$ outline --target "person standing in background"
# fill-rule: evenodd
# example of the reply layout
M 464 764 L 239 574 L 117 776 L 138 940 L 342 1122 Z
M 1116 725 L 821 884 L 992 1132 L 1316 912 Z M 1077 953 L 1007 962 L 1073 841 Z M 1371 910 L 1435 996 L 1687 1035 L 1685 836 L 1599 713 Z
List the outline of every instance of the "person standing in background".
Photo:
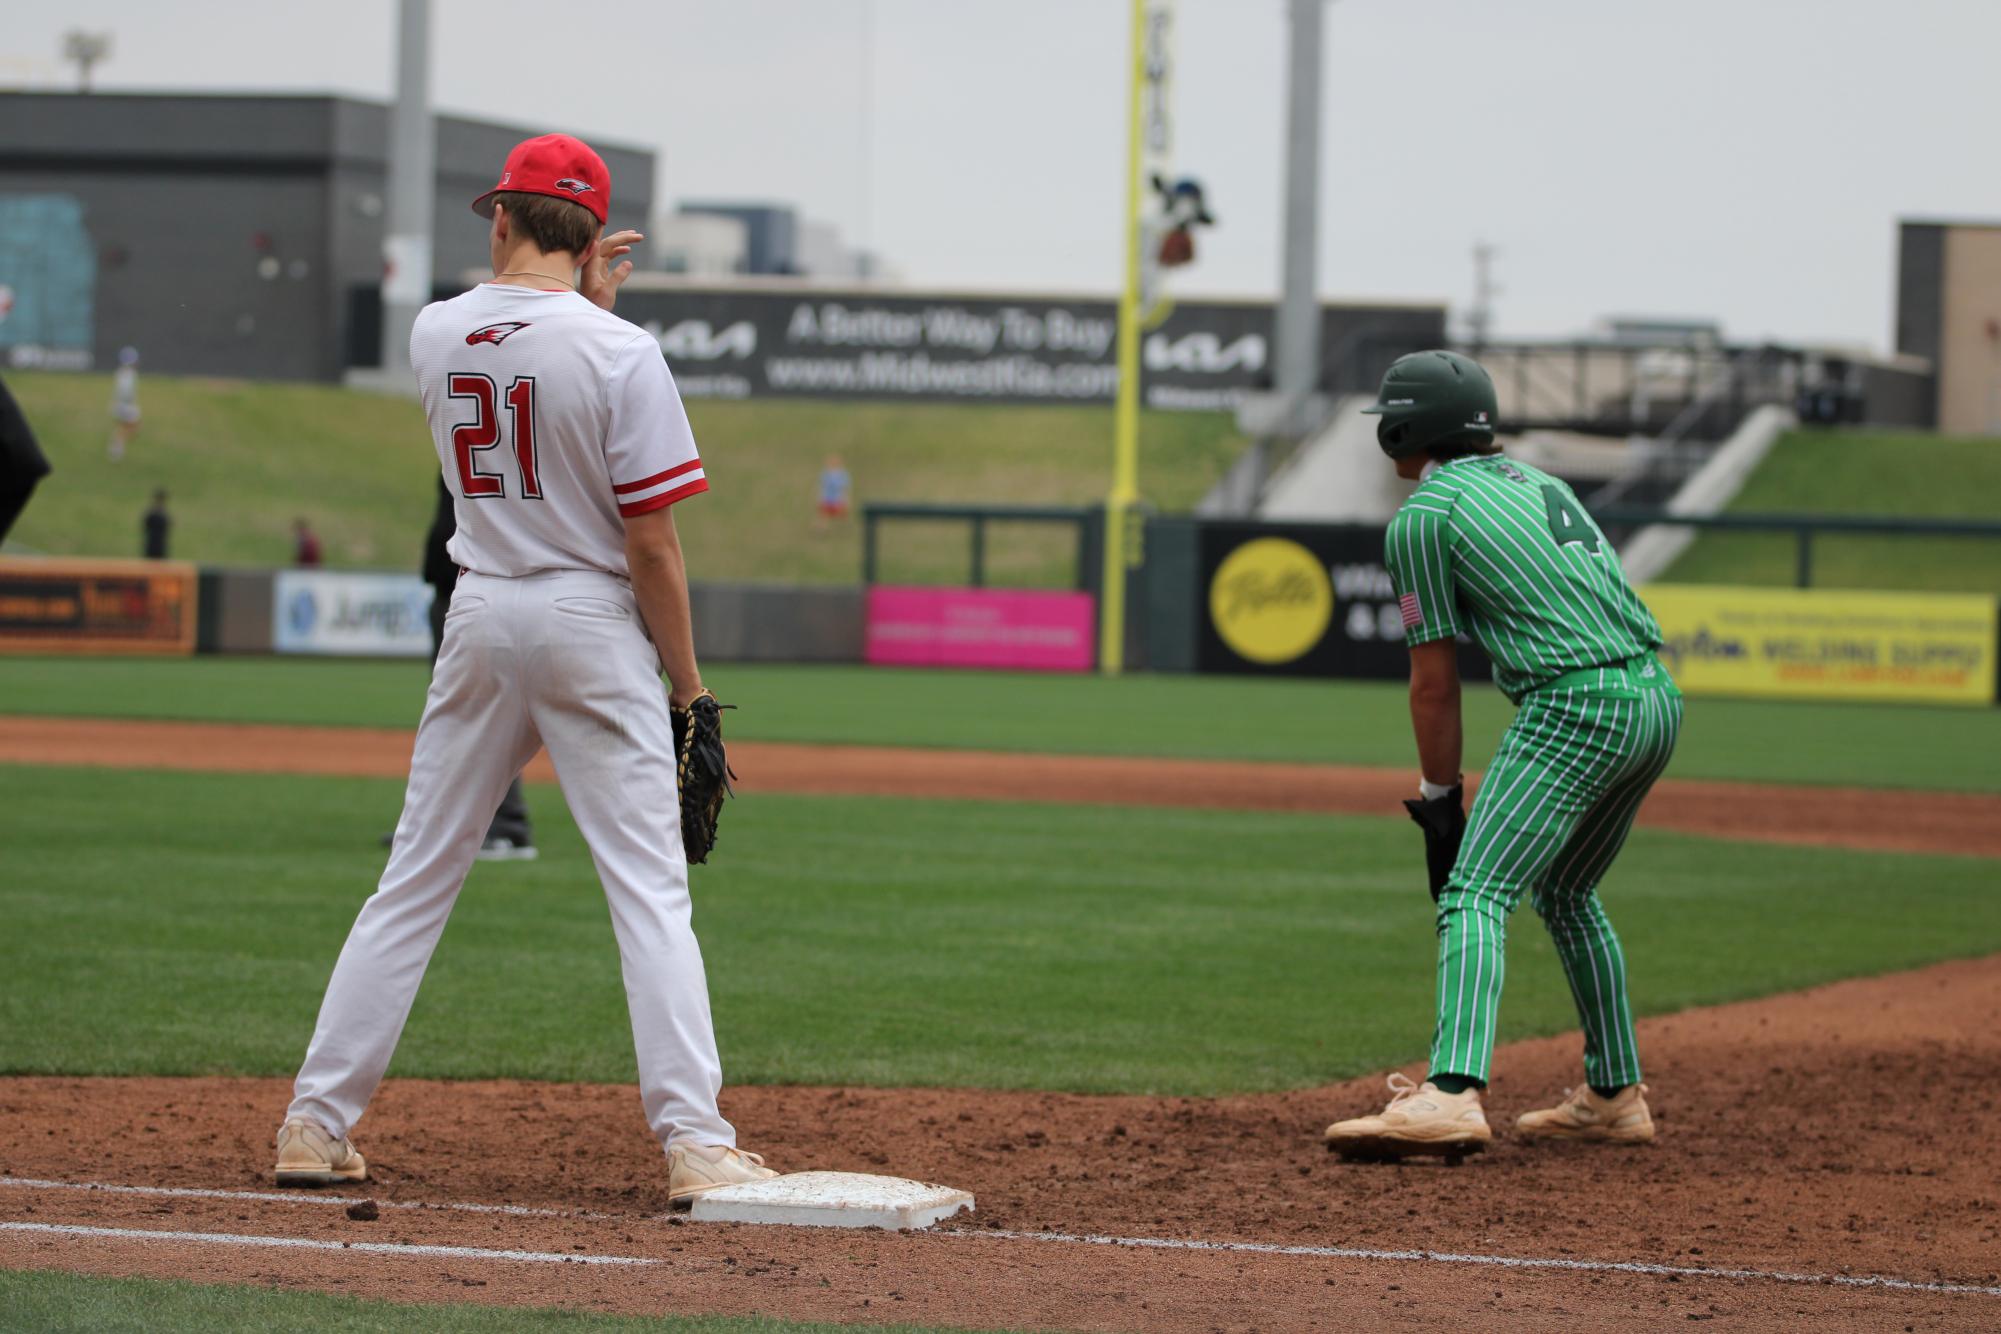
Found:
M 321 543 L 305 518 L 296 518 L 294 525 L 295 544 L 294 565 L 303 568 L 318 568 L 322 563 Z
M 817 527 L 823 529 L 832 521 L 846 518 L 850 511 L 852 481 L 840 457 L 829 455 L 819 478 L 818 520 Z
M 440 476 L 437 489 L 437 505 L 425 545 L 422 574 L 435 591 L 429 615 L 433 634 L 432 662 L 434 671 L 444 641 L 445 621 L 460 570 L 449 554 L 448 546 L 457 528 L 452 494 Z M 538 854 L 533 841 L 532 825 L 519 774 L 508 787 L 490 823 L 477 855 L 479 860 L 534 860 Z
M 127 346 L 120 350 L 118 370 L 114 373 L 111 412 L 113 419 L 113 432 L 108 445 L 108 457 L 114 461 L 122 459 L 130 442 L 136 435 L 140 421 L 138 398 L 138 353 L 135 347 Z
M 460 570 L 447 549 L 457 527 L 453 496 L 440 475 L 435 512 L 425 540 L 420 574 L 435 592 L 428 612 L 432 637 L 431 662 L 433 673 L 444 644 L 446 618 Z M 493 815 L 476 856 L 481 861 L 534 861 L 539 855 L 533 840 L 532 824 L 520 776 L 516 774 Z M 394 832 L 383 836 L 382 846 L 393 847 Z
M 167 492 L 163 489 L 156 489 L 153 493 L 151 503 L 142 516 L 142 556 L 148 559 L 167 559 L 169 552 L 169 538 L 172 521 L 167 508 Z

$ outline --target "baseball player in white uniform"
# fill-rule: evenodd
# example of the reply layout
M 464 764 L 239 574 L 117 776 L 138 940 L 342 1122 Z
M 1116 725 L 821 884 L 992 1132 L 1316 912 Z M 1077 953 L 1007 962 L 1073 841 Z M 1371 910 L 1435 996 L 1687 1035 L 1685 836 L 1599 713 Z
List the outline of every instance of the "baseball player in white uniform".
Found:
M 404 808 L 380 884 L 361 911 L 337 962 L 277 1145 L 281 1185 L 363 1180 L 366 1164 L 347 1139 L 386 1070 L 428 961 L 502 793 L 540 747 L 547 747 L 610 904 L 634 1035 L 645 1115 L 669 1158 L 669 1196 L 677 1205 L 712 1187 L 773 1176 L 756 1155 L 739 1151 L 717 1104 L 721 1078 L 701 953 L 693 931 L 663 666 L 677 707 L 703 694 L 692 642 L 685 570 L 669 507 L 708 488 L 689 422 L 656 340 L 610 311 L 637 232 L 602 235 L 611 183 L 602 159 L 576 138 L 550 134 L 516 146 L 496 187 L 472 205 L 489 219 L 493 281 L 421 311 L 411 334 L 411 361 L 458 520 L 448 551 L 461 568 L 414 750 Z

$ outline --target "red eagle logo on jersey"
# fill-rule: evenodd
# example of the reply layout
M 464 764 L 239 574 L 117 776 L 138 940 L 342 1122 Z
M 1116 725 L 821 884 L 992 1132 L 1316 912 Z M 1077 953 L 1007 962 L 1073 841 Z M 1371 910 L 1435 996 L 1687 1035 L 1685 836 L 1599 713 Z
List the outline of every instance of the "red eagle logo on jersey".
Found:
M 588 183 L 576 178 L 566 177 L 557 179 L 554 184 L 557 188 L 565 190 L 575 195 L 593 191 L 594 187 Z
M 499 344 L 514 333 L 529 326 L 529 322 L 501 322 L 477 329 L 466 335 L 465 341 L 467 345 L 477 345 L 482 343 Z

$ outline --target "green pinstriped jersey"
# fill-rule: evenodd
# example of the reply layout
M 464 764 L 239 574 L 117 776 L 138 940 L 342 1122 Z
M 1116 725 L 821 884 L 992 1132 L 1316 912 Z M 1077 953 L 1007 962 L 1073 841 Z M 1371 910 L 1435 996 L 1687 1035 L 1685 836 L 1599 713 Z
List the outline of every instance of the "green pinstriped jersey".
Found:
M 1615 553 L 1567 484 L 1529 465 L 1499 456 L 1476 456 L 1436 466 L 1393 518 L 1386 537 L 1386 561 L 1399 597 L 1407 643 L 1412 646 L 1468 632 L 1493 660 L 1497 684 L 1514 701 L 1544 681 L 1574 670 L 1618 662 L 1660 647 L 1659 624 L 1627 582 Z

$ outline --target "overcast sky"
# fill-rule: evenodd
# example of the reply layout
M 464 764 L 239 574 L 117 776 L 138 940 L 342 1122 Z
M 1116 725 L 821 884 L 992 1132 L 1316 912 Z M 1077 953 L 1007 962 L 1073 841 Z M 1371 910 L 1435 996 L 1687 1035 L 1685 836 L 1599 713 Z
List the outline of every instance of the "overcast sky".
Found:
M 1468 301 L 1475 241 L 1498 246 L 1496 329 L 1506 335 L 1570 334 L 1613 312 L 1720 318 L 1729 337 L 1890 344 L 1898 216 L 2000 218 L 2001 2 L 1971 0 L 1336 0 L 1326 12 L 1320 288 L 1326 296 Z M 506 0 L 434 0 L 433 95 L 438 108 L 653 146 L 659 154 L 658 204 L 694 197 L 789 201 L 837 225 L 923 286 L 1110 292 L 1119 278 L 1127 23 L 1126 0 L 652 0 L 623 8 Z M 305 6 L 260 0 L 67 0 L 63 5 L 12 5 L 0 37 L 0 86 L 66 88 L 74 79 L 58 55 L 65 28 L 110 30 L 117 49 L 97 75 L 100 89 L 312 90 L 385 98 L 393 73 L 395 0 Z M 1204 180 L 1220 223 L 1178 291 L 1268 295 L 1277 289 L 1286 22 L 1283 0 L 1179 0 L 1175 166 Z

